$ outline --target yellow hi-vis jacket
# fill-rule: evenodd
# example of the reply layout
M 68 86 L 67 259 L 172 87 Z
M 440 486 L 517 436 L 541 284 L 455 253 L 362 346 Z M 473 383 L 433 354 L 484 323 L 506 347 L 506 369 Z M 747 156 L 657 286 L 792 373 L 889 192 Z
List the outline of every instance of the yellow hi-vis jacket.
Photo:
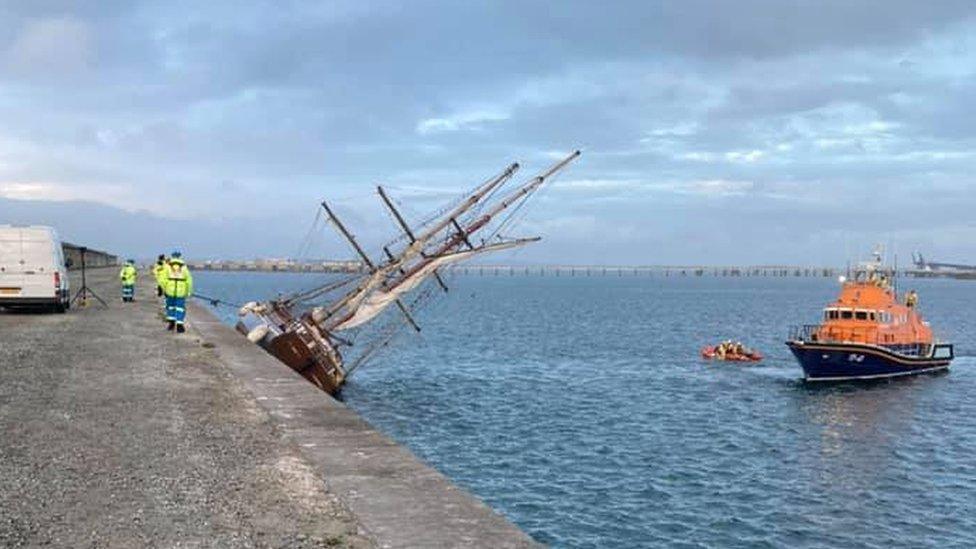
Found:
M 137 274 L 137 270 L 134 266 L 130 264 L 126 264 L 122 269 L 120 273 L 120 278 L 123 285 L 128 286 L 133 286 L 136 282 Z
M 161 281 L 161 285 L 164 294 L 168 297 L 184 298 L 189 297 L 192 293 L 192 276 L 189 270 L 181 259 L 171 259 L 168 263 L 163 274 Z
M 153 266 L 152 270 L 153 274 L 158 286 L 162 287 L 163 283 L 163 277 L 167 269 L 167 265 L 166 261 L 157 261 Z

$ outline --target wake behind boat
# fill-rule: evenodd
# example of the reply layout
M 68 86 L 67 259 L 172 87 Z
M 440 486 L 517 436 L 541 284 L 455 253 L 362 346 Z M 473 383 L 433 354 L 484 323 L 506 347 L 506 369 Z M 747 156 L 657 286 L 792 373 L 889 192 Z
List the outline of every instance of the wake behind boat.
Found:
M 504 187 L 519 168 L 518 163 L 512 165 L 430 219 L 416 226 L 409 225 L 385 191 L 378 187 L 379 195 L 402 231 L 399 237 L 381 249 L 385 256 L 378 261 L 370 257 L 326 202 L 321 203 L 328 219 L 356 252 L 366 269 L 361 273 L 293 295 L 266 302 L 246 304 L 240 311 L 236 329 L 328 394 L 337 394 L 350 374 L 390 342 L 399 327 L 406 325 L 420 331 L 412 312 L 434 290 L 448 291 L 439 269 L 488 253 L 515 248 L 536 241 L 540 238 L 505 238 L 500 231 L 511 228 L 515 213 L 550 178 L 581 155 L 575 151 L 543 173 L 503 194 Z M 358 354 L 351 364 L 346 363 L 342 350 L 353 346 L 353 335 L 376 319 L 390 306 L 395 306 L 402 318 L 388 330 L 383 330 L 367 345 L 357 344 Z
M 853 274 L 853 280 L 844 281 L 839 297 L 824 309 L 822 323 L 795 328 L 787 344 L 802 367 L 806 381 L 830 381 L 886 378 L 946 370 L 954 357 L 953 345 L 936 340 L 928 323 L 924 321 L 917 309 L 917 295 L 912 291 L 907 295 L 904 303 L 899 302 L 894 283 L 896 273 L 883 265 L 881 252 L 876 250 L 874 261 L 862 263 Z

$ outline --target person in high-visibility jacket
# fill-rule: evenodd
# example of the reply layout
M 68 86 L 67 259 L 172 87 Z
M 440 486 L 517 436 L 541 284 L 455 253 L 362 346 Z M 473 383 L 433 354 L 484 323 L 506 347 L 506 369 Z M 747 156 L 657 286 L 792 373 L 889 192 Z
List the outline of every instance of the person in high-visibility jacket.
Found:
M 134 265 L 134 261 L 131 259 L 127 260 L 120 273 L 120 277 L 122 288 L 122 302 L 133 302 L 134 300 L 135 287 L 137 276 L 137 270 Z
M 918 293 L 913 289 L 908 292 L 905 298 L 905 303 L 907 307 L 911 308 L 915 308 L 918 304 Z
M 185 333 L 186 300 L 192 293 L 193 282 L 191 273 L 182 259 L 179 251 L 172 253 L 161 280 L 166 302 L 166 319 L 168 323 L 168 330 L 176 329 L 178 333 Z
M 167 258 L 162 253 L 158 257 L 156 262 L 153 266 L 152 270 L 157 287 L 157 297 L 163 297 L 163 292 L 162 277 L 166 269 Z

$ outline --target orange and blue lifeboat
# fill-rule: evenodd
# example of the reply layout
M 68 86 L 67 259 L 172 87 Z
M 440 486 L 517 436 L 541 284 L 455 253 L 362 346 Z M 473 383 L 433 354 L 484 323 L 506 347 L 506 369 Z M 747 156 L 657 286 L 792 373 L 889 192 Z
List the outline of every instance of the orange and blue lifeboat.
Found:
M 923 320 L 917 309 L 916 299 L 910 298 L 907 303 L 900 303 L 896 292 L 888 283 L 891 274 L 872 271 L 859 273 L 853 281 L 844 281 L 839 297 L 824 309 L 821 324 L 795 328 L 787 344 L 801 366 L 807 381 L 830 381 L 886 378 L 947 370 L 954 356 L 953 344 L 936 341 L 928 323 Z

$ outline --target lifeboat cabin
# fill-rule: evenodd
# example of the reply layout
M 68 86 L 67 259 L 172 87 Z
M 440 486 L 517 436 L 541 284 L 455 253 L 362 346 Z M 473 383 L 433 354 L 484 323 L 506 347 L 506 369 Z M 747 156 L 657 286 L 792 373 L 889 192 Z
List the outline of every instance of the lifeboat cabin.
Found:
M 794 329 L 787 344 L 801 365 L 806 381 L 829 381 L 885 378 L 946 370 L 954 356 L 952 344 L 939 342 L 934 339 L 930 325 L 923 320 L 917 309 L 918 297 L 911 291 L 901 303 L 891 283 L 895 272 L 881 268 L 877 263 L 871 263 L 854 273 L 854 280 L 842 280 L 842 289 L 838 298 L 824 309 L 822 323 Z

